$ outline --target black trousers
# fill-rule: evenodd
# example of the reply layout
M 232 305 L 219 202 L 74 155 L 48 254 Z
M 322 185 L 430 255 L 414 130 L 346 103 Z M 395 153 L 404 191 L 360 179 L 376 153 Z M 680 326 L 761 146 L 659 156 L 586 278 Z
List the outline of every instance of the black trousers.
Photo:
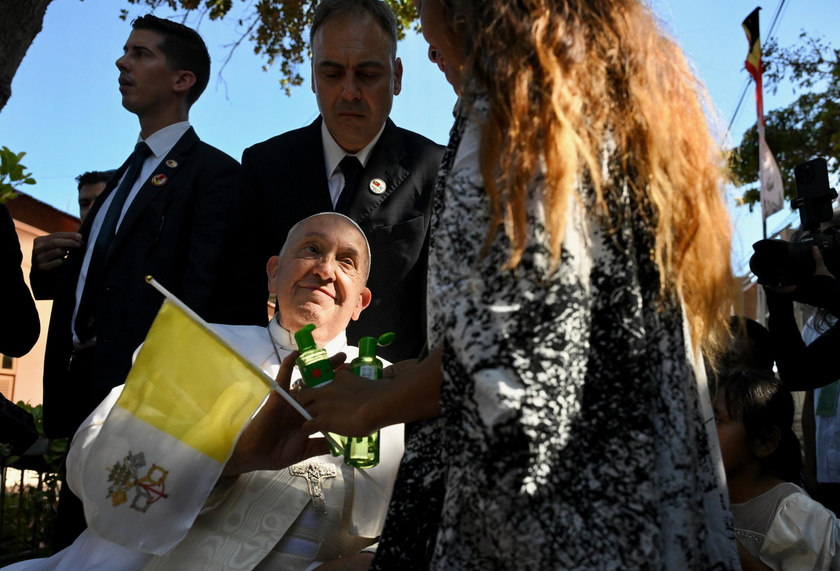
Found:
M 81 500 L 72 492 L 67 484 L 63 468 L 59 496 L 57 516 L 52 541 L 53 552 L 57 552 L 72 544 L 75 540 L 87 527 Z M 73 353 L 73 360 L 69 363 L 67 379 L 73 386 L 84 387 L 88 385 L 93 369 L 94 347 Z

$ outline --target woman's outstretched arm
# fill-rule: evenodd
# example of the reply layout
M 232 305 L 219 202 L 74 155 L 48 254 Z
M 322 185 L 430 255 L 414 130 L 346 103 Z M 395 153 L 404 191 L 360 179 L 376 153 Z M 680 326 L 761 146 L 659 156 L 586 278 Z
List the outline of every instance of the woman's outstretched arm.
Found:
M 314 417 L 302 426 L 306 432 L 332 432 L 348 436 L 366 436 L 385 426 L 416 421 L 434 417 L 440 415 L 441 358 L 442 350 L 439 346 L 422 360 L 415 362 L 400 362 L 388 368 L 395 373 L 393 377 L 375 381 L 366 379 L 353 374 L 345 367 L 336 371 L 335 380 L 321 387 L 300 389 L 298 400 Z

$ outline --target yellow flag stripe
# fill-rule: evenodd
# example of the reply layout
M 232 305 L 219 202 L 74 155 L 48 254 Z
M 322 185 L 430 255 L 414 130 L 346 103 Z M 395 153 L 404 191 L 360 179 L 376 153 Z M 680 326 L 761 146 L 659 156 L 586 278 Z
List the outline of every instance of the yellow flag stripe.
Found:
M 270 390 L 259 371 L 230 349 L 211 332 L 200 325 L 173 304 L 165 301 L 127 378 L 125 389 L 116 403 L 136 417 L 222 463 L 227 461 L 239 432 Z

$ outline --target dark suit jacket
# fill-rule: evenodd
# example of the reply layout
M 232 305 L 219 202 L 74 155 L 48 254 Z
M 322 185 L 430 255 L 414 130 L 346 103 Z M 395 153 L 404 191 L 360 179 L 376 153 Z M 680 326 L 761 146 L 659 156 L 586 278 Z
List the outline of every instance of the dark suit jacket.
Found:
M 25 282 L 21 267 L 22 257 L 20 245 L 12 218 L 5 205 L 0 204 L 0 300 L 2 300 L 4 316 L 0 328 L 0 353 L 14 357 L 20 357 L 29 352 L 37 341 L 40 331 L 39 316 L 31 293 Z
M 222 247 L 230 229 L 230 206 L 239 165 L 236 160 L 199 140 L 191 127 L 152 173 L 166 175 L 166 182 L 158 186 L 147 180 L 131 204 L 115 236 L 100 279 L 96 320 L 96 343 L 93 369 L 81 387 L 67 383 L 67 367 L 73 350 L 71 324 L 75 301 L 75 291 L 84 255 L 83 247 L 71 252 L 62 267 L 50 273 L 57 280 L 46 349 L 44 376 L 44 418 L 47 434 L 52 437 L 71 436 L 79 425 L 112 388 L 124 382 L 131 365 L 132 354 L 145 338 L 164 298 L 144 280 L 150 274 L 204 318 L 209 316 L 211 290 L 220 271 Z M 112 177 L 80 229 L 84 242 L 88 240 L 91 225 L 105 198 L 114 188 L 128 166 L 128 161 Z
M 388 331 L 396 333 L 394 345 L 378 350 L 383 357 L 392 361 L 416 357 L 425 342 L 425 297 L 429 227 L 436 177 L 444 148 L 417 134 L 397 127 L 389 119 L 380 138 L 370 155 L 356 196 L 348 214 L 365 232 L 372 250 L 372 264 L 368 287 L 372 290 L 373 300 L 357 322 L 352 322 L 348 328 L 348 338 L 354 345 L 362 336 L 377 336 Z M 320 212 L 333 211 L 326 177 L 320 117 L 309 126 L 280 135 L 246 149 L 242 159 L 242 196 L 246 198 L 244 218 L 248 225 L 240 231 L 254 237 L 255 242 L 250 248 L 249 269 L 240 274 L 239 292 L 254 302 L 254 320 L 265 319 L 266 282 L 265 265 L 268 258 L 278 253 L 290 228 L 301 219 Z M 386 191 L 377 195 L 368 189 L 374 177 L 386 183 Z M 257 285 L 247 294 L 245 281 Z

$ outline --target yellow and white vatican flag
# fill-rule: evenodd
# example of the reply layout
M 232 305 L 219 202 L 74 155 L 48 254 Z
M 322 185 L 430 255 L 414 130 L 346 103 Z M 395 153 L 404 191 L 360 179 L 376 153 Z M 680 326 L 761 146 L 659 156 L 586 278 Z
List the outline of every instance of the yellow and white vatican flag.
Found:
M 178 301 L 166 299 L 129 374 L 124 388 L 91 446 L 84 466 L 81 490 L 88 524 L 97 535 L 120 545 L 148 553 L 164 554 L 185 536 L 220 475 L 242 430 L 271 389 L 273 381 L 229 347 L 205 326 L 204 322 Z

